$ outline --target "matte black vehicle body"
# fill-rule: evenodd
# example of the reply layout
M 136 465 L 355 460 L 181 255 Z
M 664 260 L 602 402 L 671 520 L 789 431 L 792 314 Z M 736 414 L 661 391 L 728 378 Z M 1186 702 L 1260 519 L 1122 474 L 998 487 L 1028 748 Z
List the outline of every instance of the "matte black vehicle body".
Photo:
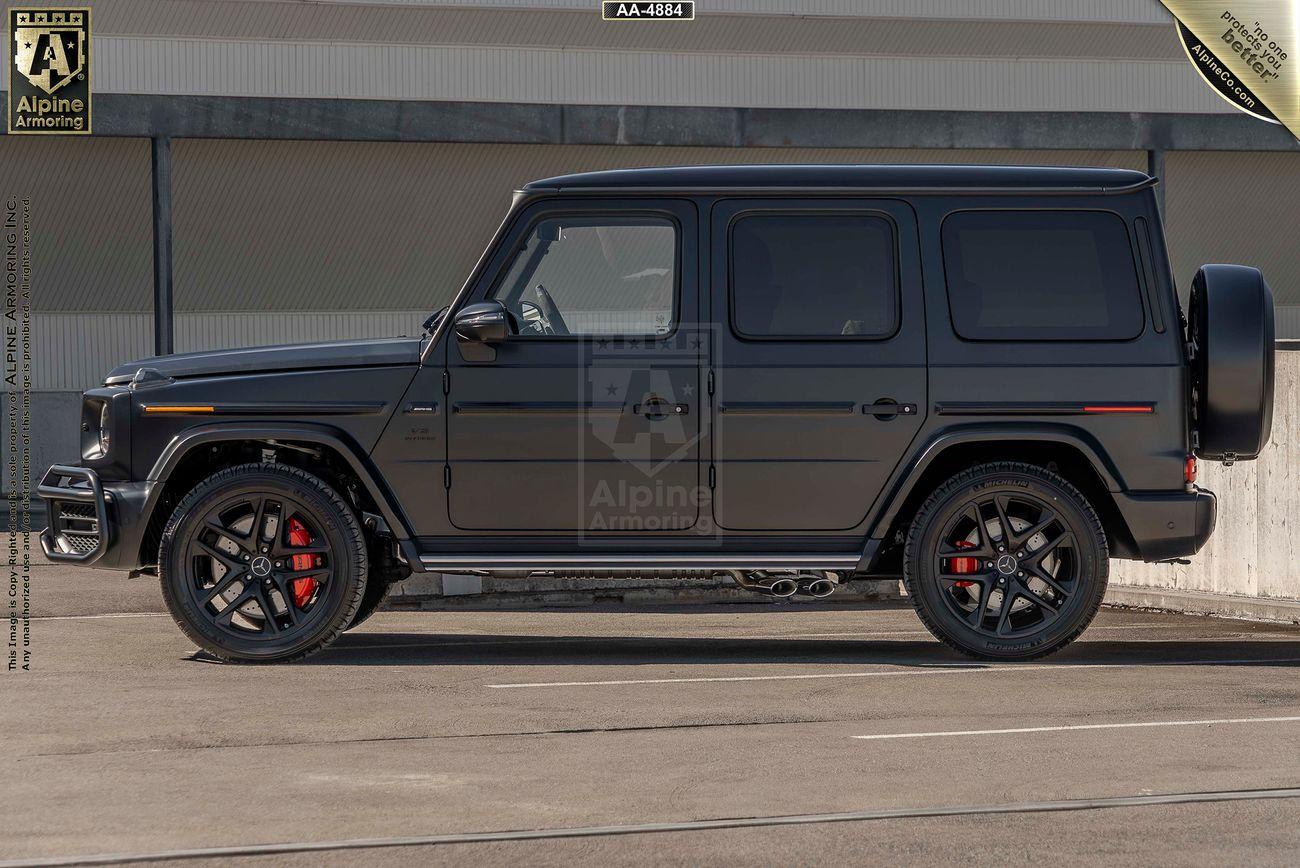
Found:
M 525 185 L 464 287 L 425 337 L 210 352 L 142 360 L 114 368 L 103 387 L 87 392 L 80 463 L 52 468 L 39 492 L 52 506 L 43 544 L 50 558 L 116 569 L 152 569 L 168 513 L 198 481 L 222 467 L 257 460 L 287 463 L 316 474 L 341 492 L 408 570 L 823 571 L 837 575 L 900 570 L 903 536 L 922 502 L 945 478 L 984 462 L 1017 461 L 1049 469 L 1079 490 L 1099 516 L 1111 556 L 1160 561 L 1196 553 L 1214 528 L 1215 499 L 1185 478 L 1194 438 L 1189 418 L 1190 365 L 1150 177 L 1126 170 L 934 166 L 747 166 L 613 171 L 554 178 Z M 952 214 L 1005 211 L 1104 214 L 1128 239 L 1141 310 L 1137 333 L 1112 340 L 968 339 L 955 327 L 942 232 Z M 732 311 L 733 227 L 748 216 L 858 218 L 891 233 L 897 306 L 893 330 L 868 336 L 744 335 Z M 561 231 L 547 225 L 591 222 L 672 230 L 672 322 L 649 334 L 581 336 L 548 319 L 550 296 L 540 289 L 537 303 L 512 300 L 508 277 L 535 243 L 534 264 Z M 606 497 L 649 480 L 660 488 L 700 493 L 646 504 Z M 635 369 L 637 379 L 603 383 L 604 370 Z M 644 444 L 633 461 L 620 451 L 620 443 Z

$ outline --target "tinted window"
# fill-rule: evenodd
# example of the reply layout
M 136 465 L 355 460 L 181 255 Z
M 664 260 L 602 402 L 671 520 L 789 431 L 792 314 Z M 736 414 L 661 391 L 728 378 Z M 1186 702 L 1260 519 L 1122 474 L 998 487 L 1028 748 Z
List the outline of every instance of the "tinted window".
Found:
M 676 227 L 664 218 L 578 216 L 546 219 L 537 222 L 494 295 L 519 318 L 522 335 L 661 335 L 672 331 L 676 273 Z
M 732 315 L 734 329 L 741 335 L 760 337 L 880 337 L 892 334 L 897 327 L 897 289 L 892 225 L 883 218 L 865 215 L 808 215 L 780 214 L 743 217 L 733 225 L 731 243 Z
M 1133 255 L 1125 222 L 1116 214 L 1101 212 L 968 211 L 951 214 L 943 222 L 942 237 L 949 298 L 954 327 L 961 337 L 971 339 L 1025 341 L 1130 339 L 1141 333 L 1144 319 Z

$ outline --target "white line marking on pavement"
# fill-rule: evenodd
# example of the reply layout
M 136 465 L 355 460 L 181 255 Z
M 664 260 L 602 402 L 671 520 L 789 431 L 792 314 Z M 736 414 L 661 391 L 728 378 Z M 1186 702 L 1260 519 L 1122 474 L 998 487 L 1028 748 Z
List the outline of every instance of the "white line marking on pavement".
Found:
M 736 633 L 721 635 L 705 635 L 623 634 L 604 636 L 585 636 L 563 637 L 544 636 L 507 639 L 496 639 L 485 633 L 482 638 L 465 641 L 352 644 L 333 645 L 323 650 L 351 650 L 358 649 L 373 650 L 530 644 L 556 644 L 640 640 L 698 640 L 702 641 L 735 640 L 759 641 L 820 638 L 854 638 L 896 636 L 932 636 L 927 630 L 885 630 L 841 632 L 769 634 L 754 634 Z M 1159 629 L 1174 629 L 1182 625 L 1158 625 L 1151 627 L 1135 625 L 1097 626 L 1089 628 L 1089 633 L 1099 630 Z M 366 636 L 382 637 L 386 632 L 377 628 L 350 634 L 358 638 Z M 1218 636 L 1184 637 L 1188 641 L 1214 638 Z M 1168 641 L 1164 640 L 1127 640 L 1132 641 Z M 450 638 L 459 634 L 443 634 Z
M 28 620 L 56 621 L 63 620 L 96 620 L 103 619 L 136 618 L 169 617 L 167 613 L 132 612 L 128 613 L 111 613 L 63 616 L 46 616 L 36 615 L 30 616 Z
M 0 860 L 0 868 L 35 868 L 39 866 L 111 865 L 132 863 L 200 859 L 222 859 L 262 855 L 522 841 L 601 837 L 675 832 L 957 816 L 1045 813 L 1154 806 L 1300 798 L 1300 787 L 1136 795 L 1016 803 L 879 809 L 849 812 L 724 818 L 688 821 L 533 829 L 391 837 L 237 845 L 145 852 Z
M 641 641 L 728 641 L 735 640 L 764 641 L 845 636 L 861 637 L 907 635 L 931 635 L 926 631 L 883 631 L 874 633 L 794 634 L 753 635 L 749 634 L 707 635 L 622 634 L 605 636 L 541 637 L 524 637 L 509 639 L 496 639 L 487 634 L 481 639 L 465 641 L 435 642 L 353 644 L 331 645 L 323 651 L 363 649 L 372 650 L 411 648 L 427 648 L 529 644 L 566 644 Z M 354 636 L 382 636 L 384 631 L 372 630 Z
M 803 680 L 945 674 L 969 670 L 964 664 L 953 664 L 953 669 L 930 669 L 915 671 L 882 671 L 777 675 L 729 676 L 647 679 L 628 679 L 592 681 L 507 683 L 486 684 L 485 687 L 495 689 L 524 688 L 546 688 L 700 683 L 724 683 L 762 681 Z M 992 667 L 978 671 L 995 671 L 1014 670 L 1019 667 Z M 978 667 L 978 663 L 969 665 Z
M 1241 718 L 1138 722 L 1044 726 L 997 729 L 876 734 L 851 736 L 851 738 L 862 740 L 883 740 L 975 736 L 1002 734 L 1013 734 L 1116 729 L 1193 726 L 1224 724 L 1246 724 L 1300 722 L 1300 716 L 1283 716 L 1281 717 Z
M 1204 666 L 1298 663 L 1300 657 L 1292 658 L 1213 660 L 1194 660 L 1145 663 L 1026 664 L 997 666 L 975 663 L 918 664 L 916 668 L 901 670 L 777 675 L 727 676 L 552 682 L 495 683 L 483 685 L 492 689 L 648 685 L 702 683 L 721 683 L 852 678 L 918 676 L 925 675 L 978 674 L 1005 672 L 1028 674 L 1039 674 L 1063 670 L 1084 669 L 1139 668 L 1169 666 Z

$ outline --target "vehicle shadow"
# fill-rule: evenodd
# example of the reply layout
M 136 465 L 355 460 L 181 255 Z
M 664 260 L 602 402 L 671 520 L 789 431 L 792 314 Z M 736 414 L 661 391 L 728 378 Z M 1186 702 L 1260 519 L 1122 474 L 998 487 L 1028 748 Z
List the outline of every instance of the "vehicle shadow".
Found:
M 1300 636 L 1275 640 L 1227 638 L 1174 638 L 1142 641 L 1085 639 L 1044 660 L 1022 663 L 971 660 L 935 640 L 911 636 L 892 638 L 761 638 L 705 636 L 536 635 L 393 633 L 345 634 L 334 645 L 298 665 L 355 666 L 519 666 L 627 667 L 657 665 L 702 667 L 696 672 L 706 676 L 710 667 L 781 664 L 936 667 L 1094 665 L 1100 667 L 1166 665 L 1269 666 L 1300 667 Z

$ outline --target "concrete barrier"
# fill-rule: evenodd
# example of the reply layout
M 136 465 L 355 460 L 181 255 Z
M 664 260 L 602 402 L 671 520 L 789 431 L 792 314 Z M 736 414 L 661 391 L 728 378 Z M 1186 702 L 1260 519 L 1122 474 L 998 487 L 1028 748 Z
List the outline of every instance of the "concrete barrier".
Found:
M 1210 541 L 1186 566 L 1113 561 L 1108 602 L 1231 616 L 1300 622 L 1300 452 L 1297 448 L 1297 424 L 1300 420 L 1300 351 L 1277 352 L 1274 414 L 1271 441 L 1258 459 L 1226 467 L 1219 463 L 1201 462 L 1198 483 L 1218 495 L 1218 525 Z

